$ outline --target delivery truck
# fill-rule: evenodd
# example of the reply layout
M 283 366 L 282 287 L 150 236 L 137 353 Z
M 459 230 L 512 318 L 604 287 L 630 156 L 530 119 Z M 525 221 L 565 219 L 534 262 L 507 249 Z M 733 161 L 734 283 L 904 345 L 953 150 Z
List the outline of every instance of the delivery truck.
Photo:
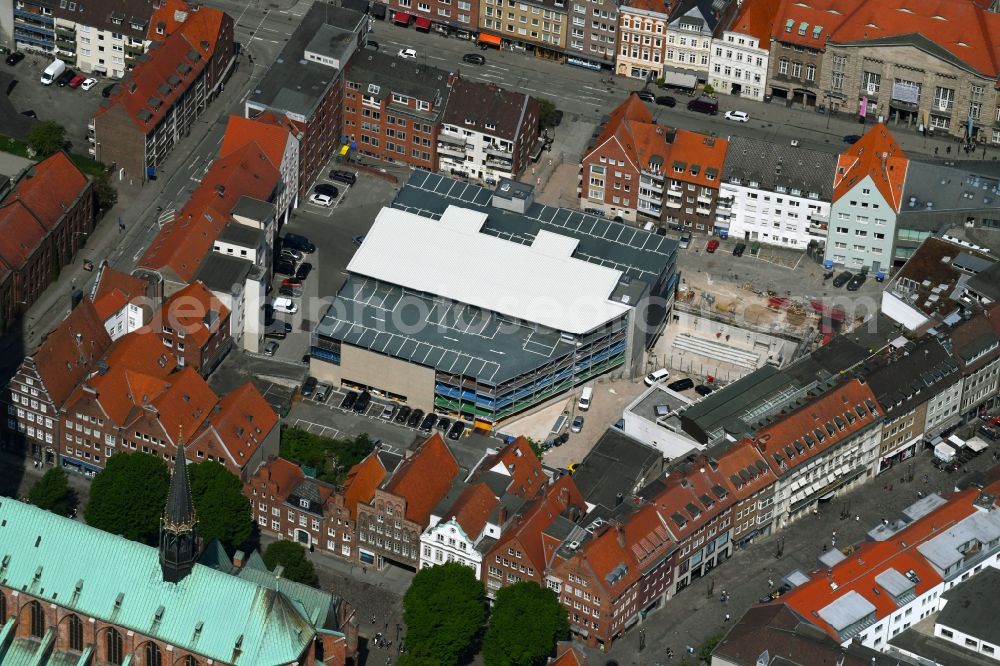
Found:
M 46 68 L 42 74 L 40 80 L 43 85 L 51 85 L 65 71 L 66 67 L 65 62 L 60 59 L 56 59 L 49 65 Z

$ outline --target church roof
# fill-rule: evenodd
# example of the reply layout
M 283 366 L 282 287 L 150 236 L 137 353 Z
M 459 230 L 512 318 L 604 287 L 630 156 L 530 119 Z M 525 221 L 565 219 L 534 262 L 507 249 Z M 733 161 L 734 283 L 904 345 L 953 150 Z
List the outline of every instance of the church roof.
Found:
M 313 617 L 322 619 L 321 605 L 329 604 L 328 617 L 338 601 L 333 595 L 312 590 L 309 596 L 283 581 L 258 581 L 256 576 L 236 576 L 198 564 L 178 583 L 163 582 L 158 550 L 8 498 L 0 498 L 0 576 L 6 587 L 56 604 L 79 614 L 122 627 L 216 661 L 239 666 L 277 666 L 299 661 L 317 632 Z
M 178 446 L 174 470 L 171 476 L 164 517 L 164 523 L 168 528 L 177 529 L 190 529 L 195 521 L 195 515 L 189 482 L 184 444 L 180 442 Z

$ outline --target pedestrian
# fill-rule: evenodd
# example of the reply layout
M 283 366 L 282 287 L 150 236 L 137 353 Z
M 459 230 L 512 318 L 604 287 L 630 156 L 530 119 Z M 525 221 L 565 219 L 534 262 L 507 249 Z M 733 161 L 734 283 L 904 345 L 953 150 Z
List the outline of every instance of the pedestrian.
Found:
M 822 552 L 826 553 L 828 548 L 827 544 L 824 543 L 822 547 Z
M 768 577 L 767 583 L 769 588 L 773 588 L 774 584 L 773 579 L 769 578 Z
M 724 621 L 727 622 L 729 621 L 731 616 L 729 615 L 731 614 L 727 613 L 725 615 Z
M 367 574 L 367 567 L 365 566 L 363 566 L 363 574 Z
M 935 146 L 934 151 L 936 157 L 939 153 L 939 147 Z

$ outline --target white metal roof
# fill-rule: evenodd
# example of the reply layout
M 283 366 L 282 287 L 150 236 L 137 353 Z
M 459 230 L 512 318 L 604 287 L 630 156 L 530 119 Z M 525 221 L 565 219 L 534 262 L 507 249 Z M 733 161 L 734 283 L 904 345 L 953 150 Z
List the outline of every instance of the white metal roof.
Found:
M 585 334 L 629 311 L 629 305 L 609 300 L 622 275 L 621 271 L 571 257 L 579 241 L 571 237 L 542 230 L 530 246 L 479 232 L 488 217 L 485 213 L 452 205 L 436 220 L 393 208 L 383 208 L 348 266 L 348 271 L 417 291 L 431 294 L 572 334 Z

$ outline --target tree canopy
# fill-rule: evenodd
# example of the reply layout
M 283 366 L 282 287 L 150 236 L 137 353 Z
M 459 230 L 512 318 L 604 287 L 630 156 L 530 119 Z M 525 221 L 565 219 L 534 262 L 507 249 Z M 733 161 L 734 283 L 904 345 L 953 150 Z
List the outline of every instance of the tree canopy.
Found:
M 169 473 L 165 462 L 159 457 L 144 453 L 117 454 L 106 459 L 105 469 L 96 476 L 91 485 L 89 502 L 84 513 L 87 523 L 92 526 L 142 543 L 153 543 L 157 536 L 169 486 Z
M 461 657 L 466 654 L 483 625 L 486 615 L 485 591 L 470 567 L 454 562 L 422 569 L 415 576 L 403 600 L 406 627 L 407 663 L 425 666 L 451 666 L 461 661 Z
M 318 479 L 333 484 L 342 483 L 351 467 L 365 458 L 374 448 L 373 442 L 367 434 L 362 434 L 352 439 L 342 440 L 319 436 L 299 428 L 284 428 L 281 434 L 280 455 L 303 466 L 314 468 Z
M 30 148 L 40 157 L 46 157 L 62 149 L 65 144 L 66 129 L 54 121 L 48 120 L 36 124 L 30 129 L 27 142 Z
M 556 120 L 558 111 L 556 106 L 552 101 L 543 98 L 539 98 L 539 126 L 542 128 L 555 127 L 558 123 Z
M 545 664 L 558 641 L 567 638 L 569 631 L 569 624 L 566 612 L 553 591 L 540 587 L 536 582 L 521 582 L 498 590 L 484 641 L 483 656 L 487 666 L 539 666 Z
M 318 585 L 318 579 L 312 562 L 308 559 L 305 548 L 297 542 L 280 540 L 273 542 L 267 546 L 262 556 L 266 565 L 272 570 L 280 564 L 283 568 L 283 578 L 313 586 Z
M 32 504 L 41 508 L 60 515 L 67 516 L 71 513 L 76 503 L 76 496 L 74 491 L 69 487 L 68 478 L 64 470 L 59 467 L 53 467 L 47 471 L 35 485 L 30 489 L 28 496 L 29 500 Z
M 252 535 L 253 525 L 249 502 L 242 492 L 242 481 L 222 464 L 212 461 L 206 461 L 188 465 L 191 490 L 198 520 L 198 531 L 205 543 L 217 538 L 227 550 L 232 552 L 246 544 Z
M 93 177 L 93 190 L 97 205 L 104 211 L 108 211 L 117 203 L 118 193 L 109 176 L 105 171 Z

